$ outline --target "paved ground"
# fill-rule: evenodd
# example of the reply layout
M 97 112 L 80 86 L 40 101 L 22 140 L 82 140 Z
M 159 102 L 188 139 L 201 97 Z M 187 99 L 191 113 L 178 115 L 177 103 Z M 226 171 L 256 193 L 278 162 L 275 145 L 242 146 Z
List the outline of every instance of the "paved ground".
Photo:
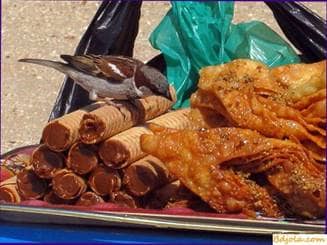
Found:
M 55 71 L 16 62 L 20 58 L 28 57 L 57 59 L 61 53 L 72 54 L 80 38 L 99 5 L 97 1 L 34 1 L 2 0 L 2 83 L 1 100 L 2 104 L 1 111 L 1 153 L 19 146 L 37 143 L 56 97 L 59 88 L 64 78 L 62 74 Z M 148 2 L 143 4 L 140 31 L 136 41 L 135 56 L 140 59 L 146 61 L 158 53 L 148 43 L 148 36 L 170 7 L 169 2 Z M 270 11 L 263 3 L 238 3 L 236 5 L 234 22 L 256 19 L 263 21 L 279 33 L 281 32 L 274 20 Z M 307 3 L 305 4 L 322 16 L 326 16 L 326 3 Z

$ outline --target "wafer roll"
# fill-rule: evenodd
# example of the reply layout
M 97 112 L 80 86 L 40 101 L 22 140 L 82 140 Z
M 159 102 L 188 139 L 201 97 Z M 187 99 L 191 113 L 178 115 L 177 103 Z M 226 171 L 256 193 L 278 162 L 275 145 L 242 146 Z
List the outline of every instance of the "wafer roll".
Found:
M 116 169 L 120 169 L 126 167 L 130 163 L 135 161 L 147 155 L 141 151 L 139 144 L 139 139 L 141 135 L 149 133 L 149 131 L 146 127 L 142 126 L 137 126 L 139 127 L 134 127 L 108 139 L 101 144 L 99 150 L 99 155 L 105 164 L 110 167 Z
M 26 199 L 38 199 L 44 196 L 48 188 L 48 184 L 47 184 L 46 180 L 42 179 L 36 175 L 34 171 L 31 169 L 26 168 L 21 171 L 17 174 L 17 187 L 18 191 L 23 198 Z
M 148 199 L 147 202 L 147 207 L 149 208 L 160 209 L 166 207 L 169 203 L 173 203 L 181 201 L 193 199 L 195 195 L 189 191 L 186 187 L 183 186 L 179 180 L 170 183 L 166 185 L 161 188 L 154 191 Z
M 82 175 L 86 174 L 90 172 L 97 167 L 98 163 L 97 148 L 95 145 L 86 145 L 82 143 L 78 142 L 78 143 L 73 144 L 69 151 L 67 159 L 67 167 L 76 173 Z
M 43 130 L 42 137 L 43 142 L 52 150 L 58 152 L 66 150 L 74 143 L 76 142 L 79 136 L 78 131 L 81 119 L 85 113 L 92 111 L 104 105 L 104 102 L 100 102 L 85 107 L 63 116 L 48 123 Z
M 176 97 L 174 89 L 171 86 L 171 93 L 174 100 L 173 102 L 161 96 L 149 96 L 145 98 L 136 100 L 133 106 L 131 103 L 122 101 L 118 102 L 122 105 L 119 109 L 111 105 L 107 105 L 84 115 L 80 125 L 79 132 L 81 141 L 87 144 L 94 144 L 104 140 L 135 125 L 156 117 L 166 112 L 176 102 Z
M 89 206 L 94 205 L 98 203 L 104 203 L 104 200 L 99 196 L 93 192 L 86 192 L 82 194 L 76 204 L 77 205 L 85 206 Z
M 138 198 L 132 196 L 124 192 L 120 191 L 118 192 L 116 192 L 111 195 L 111 201 L 116 204 L 123 207 L 133 208 L 137 208 L 140 207 L 140 203 L 138 199 Z
M 33 166 L 34 172 L 41 178 L 49 179 L 53 177 L 56 172 L 64 167 L 65 161 L 64 155 L 60 153 L 52 151 L 45 145 L 41 145 L 32 153 L 31 162 Z
M 171 85 L 170 88 L 170 93 L 172 100 L 168 100 L 168 99 L 161 96 L 149 96 L 142 99 L 136 100 L 136 102 L 135 103 L 139 112 L 139 123 L 142 123 L 157 117 L 163 114 L 169 110 L 175 103 L 177 99 L 175 90 Z
M 158 187 L 168 183 L 169 179 L 169 173 L 167 169 L 163 163 L 158 159 L 152 156 L 147 156 L 133 163 L 124 170 L 123 184 L 127 188 L 128 192 L 135 196 L 143 196 L 150 192 Z
M 88 183 L 91 189 L 97 194 L 101 196 L 105 196 L 117 191 L 121 188 L 121 179 L 119 173 L 115 170 L 109 168 L 105 166 L 98 166 L 90 175 Z
M 147 155 L 141 150 L 140 143 L 140 139 L 141 135 L 146 134 L 151 134 L 152 132 L 145 126 L 138 126 L 127 130 L 108 139 L 101 144 L 99 150 L 99 156 L 107 166 L 117 169 L 125 167 L 131 163 L 140 159 Z M 161 116 L 150 121 L 149 122 L 158 124 L 159 125 L 171 128 L 180 129 L 191 128 L 193 127 L 192 122 L 188 119 L 187 114 L 189 113 L 189 109 L 182 109 L 184 110 L 173 111 L 165 114 Z
M 0 183 L 0 202 L 3 201 L 9 203 L 19 203 L 21 200 L 20 194 L 18 192 L 16 182 L 16 176 L 14 176 Z
M 90 113 L 85 114 L 80 124 L 79 132 L 81 141 L 87 144 L 94 144 L 103 140 L 109 137 L 133 126 L 138 123 L 138 112 L 136 107 L 132 105 L 128 102 L 118 102 L 123 105 L 119 109 L 111 105 L 107 105 L 94 111 Z
M 52 180 L 52 186 L 53 190 L 57 196 L 61 198 L 66 200 L 70 200 L 78 197 L 87 190 L 87 186 L 83 178 L 82 178 L 71 171 L 66 169 L 62 169 L 56 173 Z
M 46 194 L 43 198 L 43 200 L 49 203 L 54 204 L 73 204 L 75 203 L 73 202 L 77 200 L 67 200 L 61 198 L 57 195 L 55 193 L 52 189 L 51 191 Z

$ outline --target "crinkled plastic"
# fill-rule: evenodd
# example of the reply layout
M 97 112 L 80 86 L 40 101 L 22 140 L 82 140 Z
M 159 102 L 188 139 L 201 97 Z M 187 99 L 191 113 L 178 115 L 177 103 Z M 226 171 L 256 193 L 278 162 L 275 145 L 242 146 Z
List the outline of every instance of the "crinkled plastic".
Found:
M 134 42 L 137 35 L 140 15 L 141 1 L 132 2 L 114 1 L 103 1 L 77 47 L 75 54 L 102 54 L 121 55 L 132 56 L 133 54 Z M 75 83 L 70 78 L 66 78 L 60 90 L 50 116 L 49 121 L 70 112 L 74 111 L 91 103 L 89 99 L 88 92 Z
M 286 36 L 293 44 L 302 54 L 301 58 L 307 62 L 314 62 L 319 61 L 326 58 L 327 50 L 327 34 L 326 36 L 327 25 L 326 20 L 323 19 L 304 6 L 296 2 L 265 2 L 270 8 L 273 12 L 275 18 Z
M 178 100 L 174 108 L 177 108 L 189 106 L 189 97 L 195 91 L 198 78 L 198 72 L 202 67 L 225 63 L 237 58 L 248 58 L 260 61 L 266 64 L 270 67 L 299 62 L 299 57 L 289 44 L 271 29 L 262 22 L 254 21 L 234 25 L 232 22 L 234 6 L 234 2 L 197 2 L 171 1 L 172 7 L 156 29 L 153 32 L 150 37 L 150 41 L 153 47 L 161 51 L 165 59 L 167 66 L 166 74 L 170 83 L 174 86 L 177 92 Z

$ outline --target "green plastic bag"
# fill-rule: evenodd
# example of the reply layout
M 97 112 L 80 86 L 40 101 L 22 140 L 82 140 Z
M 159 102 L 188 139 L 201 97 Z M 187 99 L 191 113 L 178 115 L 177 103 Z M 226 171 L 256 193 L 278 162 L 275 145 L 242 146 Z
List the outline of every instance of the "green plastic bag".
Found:
M 232 24 L 234 9 L 234 2 L 206 2 L 172 1 L 172 7 L 155 30 L 153 32 L 150 37 L 151 45 L 155 48 L 160 50 L 164 56 L 167 66 L 166 74 L 170 82 L 176 89 L 178 100 L 174 108 L 189 107 L 189 97 L 196 89 L 196 85 L 199 77 L 198 73 L 201 68 L 207 66 L 225 63 L 238 58 L 248 58 L 260 61 L 271 67 L 285 64 L 298 63 L 300 60 L 296 53 L 287 42 L 262 22 L 254 21 L 242 23 L 236 25 Z

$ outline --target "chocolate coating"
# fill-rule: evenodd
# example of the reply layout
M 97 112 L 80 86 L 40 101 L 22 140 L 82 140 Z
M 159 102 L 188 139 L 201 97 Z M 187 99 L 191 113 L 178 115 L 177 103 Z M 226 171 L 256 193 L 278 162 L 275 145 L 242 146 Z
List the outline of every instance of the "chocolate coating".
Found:
M 136 196 L 142 196 L 154 189 L 157 185 L 158 178 L 157 177 L 156 173 L 152 167 L 151 166 L 143 165 L 131 165 L 125 170 L 123 180 L 124 185 L 126 186 L 130 193 L 131 193 Z
M 187 204 L 189 200 L 193 200 L 196 196 L 177 180 L 166 185 L 150 194 L 150 196 L 147 201 L 147 207 L 157 209 L 161 209 L 165 207 L 170 203 L 173 203 L 187 200 Z M 179 203 L 182 204 L 183 202 Z
M 63 168 L 65 160 L 63 155 L 60 153 L 54 152 L 50 150 L 47 146 L 43 145 L 42 145 L 35 150 L 32 155 L 31 161 L 34 169 L 34 171 L 40 178 L 44 178 L 49 179 L 53 177 L 56 172 L 57 171 L 62 168 Z
M 104 166 L 98 166 L 92 173 L 89 178 L 88 182 L 91 189 L 97 194 L 101 196 L 105 196 L 111 194 L 111 193 L 119 190 L 121 186 L 121 179 L 118 172 L 117 171 Z
M 124 192 L 119 191 L 112 194 L 111 199 L 112 202 L 120 206 L 125 207 L 132 208 L 136 208 L 140 206 L 138 199 L 131 196 Z
M 54 191 L 51 191 L 45 195 L 43 199 L 45 201 L 52 204 L 73 204 L 74 200 L 66 200 L 61 198 L 56 195 Z
M 127 167 L 124 172 L 123 182 L 126 187 L 131 194 L 137 196 L 143 196 L 151 191 L 164 184 L 168 183 L 169 176 L 169 172 L 161 162 L 157 159 L 156 159 L 149 156 L 136 162 Z
M 82 141 L 86 143 L 95 143 L 97 140 L 103 136 L 106 126 L 104 122 L 99 118 L 95 115 L 91 114 L 85 114 L 82 119 L 81 124 L 79 129 L 79 133 Z
M 56 122 L 50 123 L 45 127 L 43 131 L 42 138 L 46 145 L 51 149 L 57 151 L 61 151 L 67 149 L 71 143 L 71 133 L 69 129 L 59 122 L 57 120 Z
M 71 145 L 77 141 L 79 136 L 78 131 L 79 125 L 80 127 L 80 122 L 82 118 L 85 113 L 89 112 L 101 107 L 107 103 L 94 103 L 87 106 L 63 116 L 48 123 L 44 129 L 42 134 L 42 138 L 44 142 L 51 150 L 60 152 L 68 149 Z
M 129 161 L 130 157 L 130 153 L 128 149 L 127 149 L 125 145 L 118 141 L 104 141 L 101 145 L 99 149 L 99 155 L 103 161 L 105 165 L 112 168 L 119 169 L 125 166 L 128 161 Z
M 93 145 L 86 145 L 82 143 L 75 143 L 71 148 L 68 154 L 67 163 L 67 167 L 76 173 L 82 175 L 86 174 L 90 172 L 98 165 L 97 148 Z
M 17 187 L 18 191 L 22 197 L 23 196 L 26 199 L 38 199 L 44 196 L 48 187 L 47 182 L 44 180 L 38 177 L 33 170 L 29 169 L 25 169 L 23 170 L 17 174 Z
M 102 203 L 105 201 L 102 198 L 93 192 L 87 192 L 83 193 L 77 202 L 76 205 L 87 206 L 88 206 L 94 205 L 98 203 Z
M 86 191 L 87 186 L 86 185 L 83 179 L 71 171 L 66 169 L 65 169 L 58 171 L 52 180 L 53 191 L 54 191 L 56 195 L 61 198 L 66 200 L 70 200 L 76 198 Z

